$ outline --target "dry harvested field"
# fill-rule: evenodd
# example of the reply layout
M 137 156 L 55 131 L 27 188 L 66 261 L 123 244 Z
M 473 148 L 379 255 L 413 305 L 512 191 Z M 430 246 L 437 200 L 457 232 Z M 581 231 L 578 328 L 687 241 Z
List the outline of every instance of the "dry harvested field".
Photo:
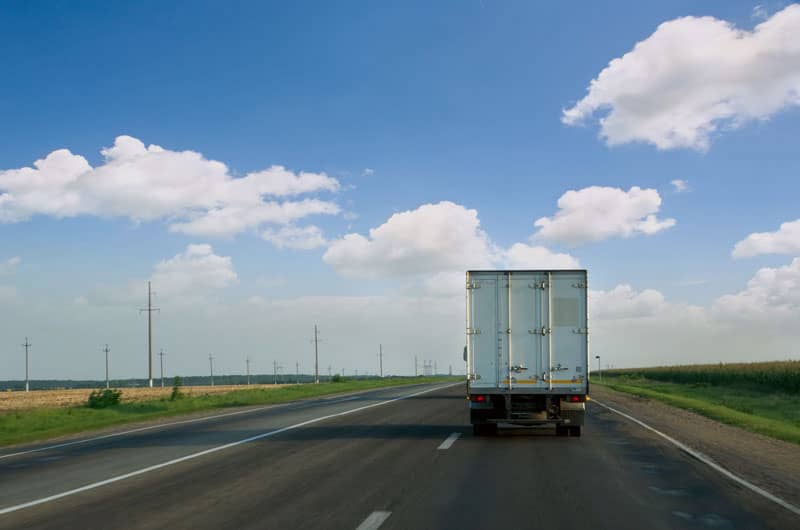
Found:
M 85 404 L 92 389 L 65 389 L 61 390 L 36 390 L 28 392 L 20 391 L 10 391 L 0 392 L 0 413 L 23 409 L 47 407 L 65 407 Z M 242 385 L 190 386 L 181 386 L 181 391 L 187 395 L 215 394 L 248 388 L 276 388 L 289 385 L 258 384 L 247 387 Z M 169 396 L 171 392 L 171 387 L 157 388 L 122 388 L 122 399 L 126 402 L 145 401 Z

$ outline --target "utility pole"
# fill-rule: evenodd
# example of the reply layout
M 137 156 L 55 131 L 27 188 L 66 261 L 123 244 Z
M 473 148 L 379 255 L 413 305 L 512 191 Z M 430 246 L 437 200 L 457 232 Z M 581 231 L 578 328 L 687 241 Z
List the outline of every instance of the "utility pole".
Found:
M 25 343 L 22 345 L 25 349 L 25 377 L 26 381 L 25 386 L 25 392 L 29 392 L 30 388 L 29 381 L 29 350 L 31 345 L 29 342 L 28 337 L 25 337 Z
M 330 365 L 328 365 L 329 381 L 331 380 L 332 376 L 332 366 Z
M 416 355 L 415 354 L 414 361 L 414 376 L 417 377 L 418 375 L 418 359 Z
M 379 373 L 381 378 L 383 377 L 382 360 L 382 344 L 379 344 Z
M 437 373 L 438 369 L 437 368 L 437 364 L 435 360 L 434 362 L 433 375 L 435 376 Z
M 165 353 L 163 349 L 163 348 L 159 351 L 160 363 L 161 386 L 163 389 L 164 385 L 164 359 Z
M 109 356 L 110 350 L 108 345 L 107 343 L 102 351 L 105 353 L 105 369 L 106 389 L 110 388 L 109 375 Z
M 299 370 L 299 362 L 296 362 L 296 384 L 298 384 L 300 383 Z
M 278 382 L 277 375 L 278 366 L 277 361 L 273 361 L 274 371 L 274 384 L 276 384 L 276 386 Z
M 160 309 L 152 307 L 152 301 L 151 282 L 148 281 L 147 309 L 140 309 L 140 312 L 147 312 L 148 322 L 148 381 L 149 387 L 153 388 L 153 371 L 152 366 L 153 362 L 152 347 L 152 313 L 155 311 L 160 311 Z
M 595 358 L 597 359 L 598 363 L 598 376 L 600 381 L 602 382 L 601 359 L 600 361 L 600 355 L 596 355 Z
M 246 360 L 247 386 L 251 385 L 250 384 L 250 357 L 248 356 L 247 355 Z
M 316 323 L 314 326 L 314 333 L 315 355 L 315 384 L 319 384 L 319 366 L 318 361 L 319 363 L 318 354 L 318 329 Z
M 452 365 L 453 364 L 449 365 L 449 376 L 452 376 L 453 375 L 452 370 Z
M 211 386 L 214 386 L 213 371 L 213 361 L 214 357 L 210 353 L 208 357 L 209 358 L 210 368 L 210 376 Z

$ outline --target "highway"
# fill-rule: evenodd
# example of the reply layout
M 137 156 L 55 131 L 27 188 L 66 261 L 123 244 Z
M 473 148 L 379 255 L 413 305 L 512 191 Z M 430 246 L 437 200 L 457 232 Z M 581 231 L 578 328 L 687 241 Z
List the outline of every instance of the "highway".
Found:
M 510 429 L 495 437 L 474 437 L 469 426 L 463 384 L 389 388 L 351 395 L 266 407 L 124 434 L 50 449 L 44 443 L 0 451 L 0 528 L 50 529 L 89 528 L 116 529 L 265 529 L 484 529 L 492 528 L 601 529 L 798 528 L 800 517 L 738 485 L 656 435 L 610 411 L 590 402 L 587 424 L 581 438 L 555 438 L 551 429 Z

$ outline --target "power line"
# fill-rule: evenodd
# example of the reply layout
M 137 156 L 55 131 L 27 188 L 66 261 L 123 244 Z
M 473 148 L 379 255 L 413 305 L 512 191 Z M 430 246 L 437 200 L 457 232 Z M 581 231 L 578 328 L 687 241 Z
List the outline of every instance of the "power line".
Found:
M 151 283 L 149 280 L 147 284 L 148 288 L 147 303 L 147 308 L 139 310 L 140 314 L 143 312 L 147 312 L 148 320 L 147 319 L 148 327 L 148 377 L 149 387 L 153 388 L 153 374 L 152 335 L 152 313 L 156 311 L 160 312 L 160 308 L 152 308 L 152 300 Z
M 25 392 L 29 392 L 30 388 L 29 381 L 29 350 L 31 345 L 33 344 L 29 343 L 28 337 L 25 337 L 25 342 L 22 346 L 25 348 L 25 376 L 26 380 L 25 387 Z

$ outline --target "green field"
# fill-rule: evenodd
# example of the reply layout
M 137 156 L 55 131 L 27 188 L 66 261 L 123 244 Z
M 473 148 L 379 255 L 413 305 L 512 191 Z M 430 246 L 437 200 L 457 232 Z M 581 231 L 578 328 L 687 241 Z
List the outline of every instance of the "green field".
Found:
M 780 362 L 677 366 L 603 371 L 603 383 L 595 377 L 591 382 L 604 385 L 614 390 L 659 400 L 668 404 L 696 412 L 716 420 L 776 438 L 800 444 L 800 362 L 795 361 Z
M 123 395 L 121 404 L 101 409 L 83 407 L 30 409 L 0 414 L 0 446 L 95 430 L 116 425 L 219 408 L 254 405 L 283 403 L 306 398 L 339 393 L 402 385 L 455 381 L 462 378 L 433 377 L 401 378 L 347 381 L 318 384 L 307 384 L 288 386 L 272 389 L 243 389 L 221 394 L 185 397 L 172 401 L 165 399 L 125 404 Z

